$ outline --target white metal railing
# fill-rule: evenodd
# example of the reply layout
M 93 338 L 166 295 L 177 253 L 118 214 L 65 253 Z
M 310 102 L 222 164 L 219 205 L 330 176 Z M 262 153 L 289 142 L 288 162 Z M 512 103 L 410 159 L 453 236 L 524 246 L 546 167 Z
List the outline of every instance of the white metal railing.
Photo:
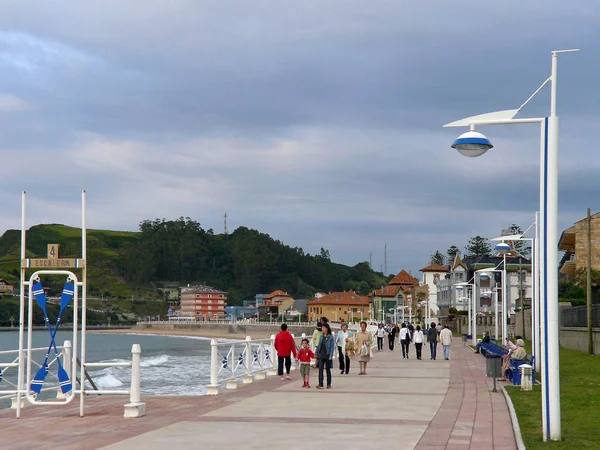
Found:
M 207 387 L 207 395 L 217 395 L 224 383 L 228 389 L 235 389 L 240 381 L 244 384 L 249 384 L 256 380 L 264 379 L 268 376 L 277 375 L 277 353 L 274 345 L 275 334 L 268 339 L 253 340 L 249 335 L 244 341 L 220 342 L 216 339 L 211 339 L 211 364 L 210 383 Z M 309 339 L 309 346 L 314 350 L 312 336 L 308 337 L 304 333 L 300 336 L 293 336 L 298 348 L 303 339 Z M 368 329 L 373 337 L 372 349 L 376 348 L 376 330 Z M 338 358 L 338 346 L 334 345 L 334 359 Z M 296 367 L 295 360 L 291 355 L 293 371 Z
M 226 320 L 218 320 L 196 321 L 192 316 L 190 319 L 186 320 L 182 318 L 171 320 L 161 320 L 139 321 L 135 324 L 140 325 L 156 324 L 157 325 L 167 324 L 171 325 L 175 324 L 184 325 L 192 325 L 197 326 L 203 324 L 243 325 L 272 326 L 279 326 L 284 323 L 289 327 L 315 327 L 316 322 L 283 322 L 279 321 L 265 322 L 260 322 L 254 319 L 241 319 L 236 321 Z M 347 323 L 350 330 L 357 330 L 360 328 L 359 323 Z M 328 322 L 332 328 L 340 328 L 340 323 L 338 322 Z
M 84 399 L 86 395 L 129 395 L 129 403 L 125 405 L 124 417 L 139 417 L 145 410 L 145 404 L 140 401 L 140 373 L 141 345 L 133 344 L 131 361 L 123 362 L 86 362 L 82 365 L 79 380 L 72 380 L 73 386 L 73 395 L 80 395 L 80 416 L 84 416 Z M 20 389 L 17 380 L 12 381 L 13 372 L 16 379 L 19 365 L 19 350 L 5 350 L 0 352 L 0 372 L 2 376 L 0 380 L 0 400 L 10 398 L 12 402 L 12 408 L 16 409 L 20 396 L 22 403 L 29 393 L 29 386 L 32 380 L 24 380 L 25 385 Z M 130 388 L 126 390 L 106 390 L 87 388 L 84 381 L 88 377 L 87 369 L 118 367 L 132 367 Z M 63 367 L 67 373 L 71 375 L 71 343 L 68 339 L 63 346 L 56 347 L 59 351 L 58 355 L 48 361 L 49 368 L 56 364 L 59 357 L 63 358 Z M 52 371 L 48 371 L 49 382 L 46 387 L 42 388 L 41 392 L 56 391 L 56 399 L 64 399 L 66 395 L 61 393 L 57 375 Z M 51 405 L 58 403 L 50 400 L 39 401 L 34 394 L 34 405 Z M 45 355 L 47 347 L 31 348 L 31 353 L 41 353 Z M 31 363 L 39 368 L 43 365 L 31 358 Z M 4 357 L 8 357 L 8 362 L 2 362 Z M 27 353 L 23 350 L 23 360 Z M 8 386 L 13 389 L 5 389 L 4 386 Z M 79 389 L 76 388 L 79 381 Z
M 140 384 L 140 372 L 141 348 L 140 344 L 132 344 L 132 357 L 131 361 L 121 362 L 84 362 L 81 366 L 81 378 L 80 389 L 74 393 L 80 394 L 80 416 L 84 417 L 84 404 L 86 395 L 129 395 L 131 401 L 125 407 L 124 418 L 137 417 L 145 415 L 145 403 L 141 403 Z M 88 389 L 83 381 L 86 374 L 87 369 L 107 368 L 108 367 L 132 367 L 130 388 L 118 390 L 96 389 Z
M 14 382 L 10 379 L 13 377 L 17 378 L 19 363 L 19 350 L 5 350 L 0 352 L 0 399 L 5 399 L 9 398 L 13 399 L 13 407 L 15 403 L 18 390 L 18 382 L 15 378 Z M 70 346 L 70 341 L 65 341 L 65 346 L 57 346 L 58 354 L 48 361 L 47 365 L 50 368 L 56 364 L 58 358 L 67 353 Z M 56 391 L 60 390 L 58 383 L 54 383 L 54 381 L 58 382 L 58 378 L 55 373 L 49 371 L 47 376 L 51 377 L 46 387 L 41 390 L 41 392 Z M 31 348 L 31 353 L 42 353 L 44 356 L 48 349 L 47 347 Z M 43 365 L 32 358 L 31 363 L 39 368 Z M 67 360 L 69 358 L 65 358 L 64 366 L 67 372 L 69 368 Z M 26 352 L 23 350 L 23 358 L 26 358 Z M 8 362 L 3 362 L 3 358 L 8 358 Z M 5 386 L 8 386 L 14 389 L 6 389 Z

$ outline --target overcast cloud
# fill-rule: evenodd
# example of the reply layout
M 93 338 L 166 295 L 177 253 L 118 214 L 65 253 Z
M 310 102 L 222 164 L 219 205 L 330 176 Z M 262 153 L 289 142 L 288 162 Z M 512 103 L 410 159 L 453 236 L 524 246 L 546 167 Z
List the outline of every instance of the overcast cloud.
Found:
M 372 257 L 376 270 L 383 264 L 383 245 L 388 244 L 388 271 L 411 270 L 413 274 L 426 265 L 431 254 L 457 244 L 461 249 L 474 234 L 493 238 L 512 222 L 528 228 L 539 202 L 539 130 L 531 126 L 491 127 L 484 131 L 496 146 L 482 158 L 465 159 L 448 146 L 461 130 L 441 128 L 444 123 L 480 113 L 518 107 L 550 74 L 550 50 L 581 47 L 582 53 L 559 57 L 558 113 L 561 117 L 560 192 L 560 229 L 585 216 L 587 206 L 598 212 L 599 164 L 594 135 L 599 123 L 600 7 L 593 1 L 511 1 L 495 2 L 451 1 L 335 1 L 324 2 L 157 0 L 125 2 L 115 0 L 16 2 L 0 0 L 0 150 L 4 168 L 0 181 L 0 229 L 20 228 L 20 190 L 28 190 L 28 225 L 54 222 L 80 225 L 80 189 L 88 191 L 88 227 L 135 230 L 141 219 L 188 216 L 221 233 L 224 213 L 228 213 L 230 230 L 244 224 L 313 254 L 328 247 L 334 261 L 352 265 Z M 548 115 L 549 91 L 544 89 L 519 117 Z

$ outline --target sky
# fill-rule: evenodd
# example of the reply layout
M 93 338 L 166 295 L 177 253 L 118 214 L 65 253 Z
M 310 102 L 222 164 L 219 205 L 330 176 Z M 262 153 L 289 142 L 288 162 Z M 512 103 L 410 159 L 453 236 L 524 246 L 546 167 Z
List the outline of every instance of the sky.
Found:
M 560 123 L 559 188 L 559 232 L 585 216 L 587 207 L 599 212 L 600 164 L 593 136 L 600 119 L 600 4 L 592 1 L 377 1 L 339 0 L 306 2 L 202 0 L 147 0 L 135 3 L 110 0 L 21 2 L 0 0 L 0 155 L 4 164 L 0 181 L 0 231 L 21 228 L 21 190 L 27 190 L 27 224 L 58 223 L 81 225 L 81 189 L 87 190 L 87 227 L 134 231 L 144 219 L 190 217 L 207 229 L 223 232 L 223 214 L 228 214 L 228 230 L 247 225 L 311 254 L 329 248 L 333 261 L 351 265 L 372 258 L 374 270 L 382 269 L 386 243 L 388 274 L 404 269 L 417 276 L 436 249 L 444 253 L 453 244 L 463 249 L 471 236 L 496 237 L 513 222 L 527 229 L 539 207 L 539 128 L 533 125 L 496 126 L 478 129 L 491 139 L 495 147 L 480 158 L 464 158 L 449 146 L 464 129 L 444 129 L 441 125 L 471 115 L 519 107 L 550 74 L 550 51 L 581 47 L 581 53 L 560 55 L 557 82 Z M 549 90 L 547 86 L 517 117 L 537 117 L 549 114 Z

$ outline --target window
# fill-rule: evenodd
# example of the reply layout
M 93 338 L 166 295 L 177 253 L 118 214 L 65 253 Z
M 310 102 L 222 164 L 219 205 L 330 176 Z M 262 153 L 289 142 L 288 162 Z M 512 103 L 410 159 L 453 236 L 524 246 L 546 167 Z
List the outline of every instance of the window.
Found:
M 436 284 L 438 283 L 440 279 L 440 275 L 436 273 L 433 277 L 433 281 L 434 285 L 438 285 Z

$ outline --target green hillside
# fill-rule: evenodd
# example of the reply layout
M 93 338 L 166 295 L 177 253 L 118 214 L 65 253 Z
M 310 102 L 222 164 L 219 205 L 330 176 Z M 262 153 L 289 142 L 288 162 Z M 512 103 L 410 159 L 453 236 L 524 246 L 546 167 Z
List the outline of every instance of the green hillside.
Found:
M 88 295 L 93 296 L 125 297 L 138 296 L 142 294 L 157 297 L 155 290 L 150 289 L 143 293 L 133 288 L 119 273 L 118 265 L 123 248 L 136 242 L 138 233 L 90 229 L 88 233 L 87 241 L 88 261 Z M 81 229 L 58 224 L 44 224 L 31 227 L 27 232 L 27 257 L 46 258 L 47 244 L 52 243 L 60 244 L 60 258 L 76 258 L 81 257 Z M 14 284 L 19 284 L 20 230 L 8 230 L 0 238 L 0 277 Z M 63 281 L 57 280 L 56 283 L 59 287 Z
M 239 226 L 231 235 L 215 235 L 212 230 L 203 230 L 199 223 L 186 217 L 171 221 L 161 219 L 141 222 L 139 232 L 125 232 L 105 230 L 88 230 L 88 298 L 97 298 L 89 301 L 89 306 L 121 315 L 129 313 L 138 316 L 164 314 L 167 308 L 164 292 L 160 288 L 202 283 L 210 285 L 228 292 L 228 304 L 237 304 L 260 293 L 266 293 L 282 288 L 297 298 L 307 298 L 319 291 L 335 291 L 352 289 L 364 295 L 386 283 L 387 279 L 381 273 L 373 272 L 365 261 L 351 267 L 331 262 L 328 250 L 322 248 L 318 255 L 305 254 L 302 248 L 292 248 L 258 231 Z M 31 227 L 27 233 L 27 257 L 46 257 L 47 243 L 61 244 L 60 256 L 64 258 L 81 258 L 81 229 L 55 224 L 45 224 Z M 20 231 L 8 230 L 0 238 L 0 277 L 16 285 L 19 281 Z M 50 287 L 53 294 L 59 293 L 64 281 L 58 277 L 44 279 L 44 285 Z

